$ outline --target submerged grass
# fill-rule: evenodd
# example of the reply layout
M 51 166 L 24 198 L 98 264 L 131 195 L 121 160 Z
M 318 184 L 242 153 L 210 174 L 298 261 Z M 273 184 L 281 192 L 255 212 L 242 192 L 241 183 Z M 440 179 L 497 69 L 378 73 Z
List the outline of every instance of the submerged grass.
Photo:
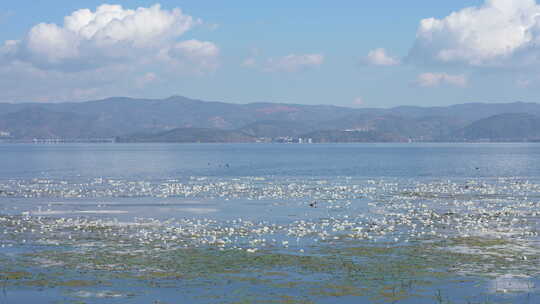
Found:
M 266 298 L 279 304 L 295 300 L 299 290 L 310 290 L 308 299 L 352 297 L 366 298 L 378 303 L 393 303 L 414 298 L 428 297 L 429 290 L 452 282 L 469 283 L 459 277 L 473 275 L 475 284 L 499 273 L 517 272 L 524 274 L 539 271 L 525 260 L 508 261 L 506 256 L 479 254 L 472 252 L 456 252 L 449 249 L 457 246 L 498 250 L 502 248 L 512 248 L 513 242 L 483 238 L 455 238 L 446 240 L 424 240 L 405 245 L 379 245 L 363 241 L 343 243 L 332 249 L 324 246 L 311 255 L 305 255 L 266 251 L 252 253 L 236 249 L 197 248 L 157 250 L 150 248 L 134 253 L 128 248 L 108 248 L 99 250 L 71 251 L 50 250 L 25 254 L 14 263 L 10 262 L 12 268 L 37 269 L 34 273 L 27 271 L 9 271 L 0 273 L 0 278 L 6 280 L 6 285 L 46 288 L 68 287 L 72 288 L 95 287 L 141 284 L 151 287 L 224 286 L 258 286 L 259 294 L 256 298 Z M 62 266 L 55 266 L 44 269 L 39 267 L 39 261 L 44 259 L 54 262 L 62 262 Z M 278 291 L 280 298 L 265 289 Z M 533 260 L 537 260 L 539 256 L 529 256 Z

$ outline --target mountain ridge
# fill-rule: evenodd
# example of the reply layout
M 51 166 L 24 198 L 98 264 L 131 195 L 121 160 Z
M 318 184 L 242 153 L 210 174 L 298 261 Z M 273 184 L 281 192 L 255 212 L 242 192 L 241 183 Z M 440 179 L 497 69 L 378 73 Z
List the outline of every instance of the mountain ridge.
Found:
M 352 108 L 330 105 L 306 105 L 294 103 L 281 103 L 259 102 L 244 104 L 200 100 L 179 96 L 172 96 L 162 99 L 116 97 L 80 102 L 50 103 L 0 103 L 0 139 L 65 138 L 114 137 L 134 139 L 137 134 L 143 139 L 154 141 L 151 136 L 163 136 L 164 131 L 179 130 L 177 135 L 184 141 L 199 134 L 199 141 L 219 141 L 217 133 L 224 137 L 224 142 L 240 140 L 249 141 L 256 137 L 260 141 L 269 141 L 277 137 L 306 137 L 310 134 L 318 134 L 322 141 L 420 141 L 450 141 L 505 140 L 519 141 L 536 140 L 539 136 L 534 118 L 529 117 L 529 128 L 520 128 L 519 120 L 525 116 L 508 115 L 519 113 L 540 117 L 540 104 L 529 102 L 497 103 L 466 103 L 447 106 L 424 107 L 418 106 L 400 106 L 389 108 Z M 495 132 L 479 131 L 487 127 L 497 130 L 497 123 L 503 123 L 516 131 L 507 133 L 508 139 Z M 233 133 L 209 132 L 205 133 L 200 129 L 229 131 Z M 489 117 L 507 114 L 503 119 Z M 343 131 L 372 133 L 338 133 Z M 471 135 L 478 133 L 485 137 Z

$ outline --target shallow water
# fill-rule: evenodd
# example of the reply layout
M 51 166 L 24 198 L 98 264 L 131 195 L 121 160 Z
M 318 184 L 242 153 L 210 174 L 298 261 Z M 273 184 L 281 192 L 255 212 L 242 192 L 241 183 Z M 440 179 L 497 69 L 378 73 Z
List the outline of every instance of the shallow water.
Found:
M 208 303 L 540 303 L 540 144 L 361 144 L 327 145 L 243 144 L 234 145 L 194 144 L 67 144 L 63 145 L 0 145 L 0 303 L 25 303 L 38 300 L 43 303 L 176 303 L 180 301 Z

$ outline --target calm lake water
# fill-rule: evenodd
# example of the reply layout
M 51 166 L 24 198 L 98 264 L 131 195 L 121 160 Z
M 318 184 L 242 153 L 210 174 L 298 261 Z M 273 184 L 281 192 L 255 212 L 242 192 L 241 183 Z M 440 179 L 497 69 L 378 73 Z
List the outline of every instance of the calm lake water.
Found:
M 502 177 L 515 176 L 540 177 L 540 144 L 491 144 L 337 144 L 297 145 L 275 144 L 85 144 L 43 145 L 0 145 L 1 167 L 0 178 L 92 178 L 97 177 L 159 179 L 191 175 L 224 177 L 245 176 L 295 176 L 304 177 L 324 176 L 328 177 L 345 176 L 374 178 L 383 177 L 414 178 L 445 178 Z
M 56 145 L 2 144 L 0 149 L 0 303 L 266 303 L 540 303 L 540 247 L 538 233 L 540 214 L 540 144 L 415 144 L 67 144 Z

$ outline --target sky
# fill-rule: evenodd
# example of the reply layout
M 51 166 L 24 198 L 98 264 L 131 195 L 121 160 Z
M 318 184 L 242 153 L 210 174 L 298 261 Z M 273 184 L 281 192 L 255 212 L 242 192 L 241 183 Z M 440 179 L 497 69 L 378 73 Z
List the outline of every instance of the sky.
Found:
M 437 106 L 471 102 L 540 102 L 540 5 L 534 0 L 463 0 L 441 1 L 425 0 L 333 1 L 317 0 L 303 1 L 194 0 L 128 1 L 19 0 L 0 2 L 0 102 L 55 102 L 92 100 L 116 96 L 143 98 L 163 98 L 180 95 L 198 99 L 242 103 L 263 101 L 308 104 L 328 104 L 352 107 L 391 107 L 400 105 Z

